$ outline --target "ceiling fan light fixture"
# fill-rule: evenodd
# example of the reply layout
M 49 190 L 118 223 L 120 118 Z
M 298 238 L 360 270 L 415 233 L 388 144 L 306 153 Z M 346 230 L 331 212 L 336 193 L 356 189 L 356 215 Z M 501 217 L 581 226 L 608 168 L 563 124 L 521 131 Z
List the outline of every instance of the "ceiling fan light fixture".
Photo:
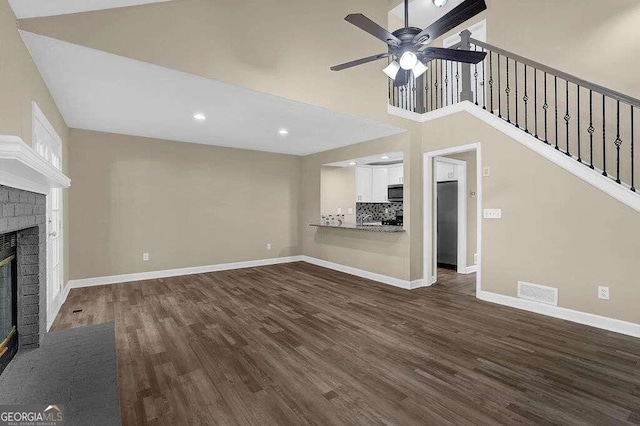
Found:
M 442 7 L 446 5 L 448 1 L 449 0 L 433 0 L 434 5 L 437 7 Z
M 421 62 L 419 60 L 416 65 L 412 68 L 412 71 L 415 79 L 421 76 L 427 71 L 428 67 Z
M 396 76 L 400 69 L 400 64 L 396 61 L 392 61 L 388 66 L 383 69 L 383 71 L 390 79 L 395 80 Z
M 399 61 L 400 67 L 405 70 L 410 70 L 414 68 L 418 62 L 419 62 L 417 57 L 414 52 L 409 51 L 405 51 L 402 55 Z

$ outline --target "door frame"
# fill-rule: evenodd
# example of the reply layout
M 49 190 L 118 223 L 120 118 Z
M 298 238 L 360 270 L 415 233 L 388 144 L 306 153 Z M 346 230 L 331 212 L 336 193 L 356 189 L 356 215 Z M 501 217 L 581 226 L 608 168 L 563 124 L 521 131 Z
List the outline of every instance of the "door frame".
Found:
M 437 265 L 437 236 L 438 238 L 437 223 L 438 216 L 437 209 L 437 196 L 438 192 L 437 188 L 438 184 L 437 175 L 437 163 L 444 163 L 453 164 L 457 170 L 455 182 L 458 181 L 457 196 L 458 203 L 457 234 L 457 272 L 463 274 L 467 274 L 467 216 L 468 212 L 467 205 L 467 165 L 466 161 L 439 156 L 433 159 L 435 180 L 433 178 L 433 201 L 434 205 L 433 212 L 433 236 L 434 240 L 433 251 L 433 265 Z M 437 280 L 437 267 L 434 271 Z
M 423 280 L 426 285 L 433 285 L 437 279 L 437 261 L 434 265 L 434 246 L 437 242 L 434 231 L 434 208 L 436 204 L 432 198 L 435 194 L 433 189 L 435 178 L 435 158 L 453 154 L 475 151 L 476 155 L 477 192 L 476 196 L 477 210 L 477 256 L 476 297 L 481 293 L 482 274 L 482 159 L 480 142 L 468 144 L 424 153 L 423 158 L 423 270 Z

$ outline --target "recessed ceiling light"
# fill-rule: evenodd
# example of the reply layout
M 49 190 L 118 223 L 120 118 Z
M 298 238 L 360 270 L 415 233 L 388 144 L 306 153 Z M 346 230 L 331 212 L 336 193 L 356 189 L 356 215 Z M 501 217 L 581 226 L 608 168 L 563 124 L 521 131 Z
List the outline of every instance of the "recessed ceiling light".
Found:
M 433 0 L 434 5 L 438 7 L 442 7 L 446 5 L 448 0 Z
M 282 135 L 286 135 L 290 132 L 286 129 L 280 129 L 278 132 L 278 134 Z
M 385 155 L 380 158 L 383 160 L 388 160 L 389 158 L 389 156 Z
M 348 165 L 350 166 L 354 166 L 358 163 L 354 162 L 349 162 Z
M 202 121 L 206 120 L 206 116 L 202 113 L 196 113 L 193 115 L 193 119 L 198 121 Z

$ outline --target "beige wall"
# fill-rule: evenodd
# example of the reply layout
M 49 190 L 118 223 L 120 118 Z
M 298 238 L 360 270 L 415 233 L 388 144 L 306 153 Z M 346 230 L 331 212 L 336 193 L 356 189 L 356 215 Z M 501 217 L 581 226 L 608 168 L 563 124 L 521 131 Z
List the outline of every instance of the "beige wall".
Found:
M 70 172 L 74 183 L 70 191 L 71 279 L 77 279 L 280 257 L 299 254 L 300 157 L 110 134 L 71 129 Z M 141 254 L 147 250 L 151 260 L 143 263 Z M 266 251 L 266 243 L 272 243 L 272 251 Z
M 300 223 L 301 246 L 303 254 L 316 258 L 409 281 L 411 269 L 409 261 L 410 257 L 411 227 L 410 221 L 404 222 L 407 232 L 394 234 L 353 230 L 318 228 L 308 226 L 319 221 L 321 210 L 321 171 L 324 164 L 388 152 L 402 151 L 405 159 L 405 182 L 409 185 L 411 165 L 407 160 L 410 149 L 410 133 L 406 133 L 304 157 L 302 161 L 302 213 Z M 405 191 L 405 213 L 411 209 L 411 194 Z
M 324 166 L 321 170 L 321 215 L 333 215 L 338 214 L 338 208 L 342 209 L 342 212 L 345 216 L 345 222 L 351 223 L 355 223 L 356 219 L 356 167 L 340 167 Z M 352 209 L 352 214 L 348 215 L 348 209 Z
M 640 241 L 636 232 L 640 227 L 640 216 L 634 211 L 521 145 L 495 129 L 466 113 L 460 113 L 423 124 L 424 151 L 428 151 L 479 142 L 482 146 L 482 167 L 490 167 L 491 175 L 482 179 L 483 207 L 488 208 L 502 208 L 503 220 L 484 220 L 482 240 L 482 290 L 515 297 L 518 280 L 559 288 L 559 306 L 633 322 L 640 323 L 640 294 L 637 290 L 637 266 L 640 261 Z M 605 301 L 597 299 L 597 286 L 610 286 L 611 300 Z
M 0 134 L 20 136 L 27 145 L 32 145 L 32 101 L 35 101 L 62 139 L 63 143 L 62 147 L 63 171 L 68 173 L 68 129 L 37 69 L 17 30 L 16 19 L 9 5 L 7 0 L 0 0 L 0 92 L 1 96 L 0 107 Z M 64 266 L 65 276 L 63 281 L 66 283 L 68 275 L 68 232 L 64 232 Z M 68 207 L 66 190 L 63 197 L 64 209 Z M 68 230 L 69 215 L 65 214 L 65 229 Z

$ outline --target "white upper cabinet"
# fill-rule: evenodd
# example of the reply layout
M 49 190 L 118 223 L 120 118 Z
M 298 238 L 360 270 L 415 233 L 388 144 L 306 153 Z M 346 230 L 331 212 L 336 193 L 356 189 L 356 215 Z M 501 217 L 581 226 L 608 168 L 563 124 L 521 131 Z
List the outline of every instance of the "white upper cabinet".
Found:
M 396 185 L 403 184 L 404 169 L 403 165 L 395 165 L 397 166 L 392 166 L 388 168 L 388 185 Z
M 388 170 L 385 166 L 384 168 L 374 168 L 372 172 L 372 184 L 373 202 L 387 202 L 388 188 Z
M 373 172 L 371 168 L 365 167 L 357 167 L 356 172 L 356 188 L 357 202 L 372 202 L 373 196 L 373 184 L 372 180 L 373 176 Z
M 436 172 L 437 182 L 452 181 L 457 180 L 457 168 L 455 164 L 443 162 L 437 162 Z

